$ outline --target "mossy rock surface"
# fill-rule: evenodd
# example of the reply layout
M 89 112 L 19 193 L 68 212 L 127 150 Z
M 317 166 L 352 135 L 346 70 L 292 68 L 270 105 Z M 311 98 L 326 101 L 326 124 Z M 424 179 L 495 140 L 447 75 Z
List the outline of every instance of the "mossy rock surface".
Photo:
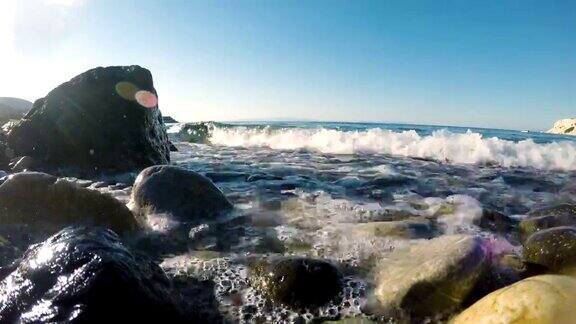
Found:
M 520 240 L 524 241 L 533 234 L 541 230 L 562 226 L 576 226 L 576 205 L 568 204 L 561 204 L 559 205 L 540 209 L 533 211 L 528 214 L 528 218 L 522 220 L 519 225 Z
M 254 266 L 252 271 L 253 277 L 253 284 L 271 301 L 275 304 L 287 306 L 294 309 L 312 308 L 324 305 L 333 300 L 337 299 L 342 290 L 342 274 L 335 266 L 328 262 L 323 260 L 297 257 L 298 258 L 288 258 L 267 262 L 261 262 Z
M 576 266 L 576 227 L 563 226 L 544 230 L 535 233 L 528 238 L 524 245 L 524 260 L 528 263 L 544 266 L 553 271 L 558 271 L 564 268 Z
M 141 227 L 132 213 L 124 204 L 113 197 L 95 190 L 86 189 L 66 180 L 43 173 L 33 172 L 23 172 L 10 175 L 0 186 L 0 225 L 4 226 L 16 224 L 23 224 L 30 227 L 44 230 L 52 234 L 66 226 L 80 224 L 84 225 L 103 226 L 111 229 L 120 234 L 131 232 Z

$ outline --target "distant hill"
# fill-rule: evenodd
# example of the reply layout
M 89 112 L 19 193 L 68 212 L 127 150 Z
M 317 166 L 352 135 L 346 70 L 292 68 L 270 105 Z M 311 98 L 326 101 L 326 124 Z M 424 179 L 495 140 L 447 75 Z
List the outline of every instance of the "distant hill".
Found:
M 29 101 L 23 99 L 8 97 L 0 97 L 0 123 L 4 124 L 3 123 L 9 120 L 14 119 L 19 119 L 27 113 L 32 107 L 33 103 Z
M 554 124 L 553 128 L 547 131 L 549 133 L 567 135 L 576 135 L 576 118 L 571 118 L 573 119 L 563 119 L 558 121 Z

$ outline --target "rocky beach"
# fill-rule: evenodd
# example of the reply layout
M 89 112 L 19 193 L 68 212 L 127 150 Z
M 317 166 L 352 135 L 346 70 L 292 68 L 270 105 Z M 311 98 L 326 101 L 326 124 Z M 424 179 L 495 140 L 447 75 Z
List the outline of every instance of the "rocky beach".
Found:
M 504 133 L 504 138 L 467 130 L 402 126 L 390 130 L 378 125 L 260 125 L 212 123 L 181 123 L 161 113 L 151 71 L 136 65 L 93 68 L 60 85 L 31 105 L 13 99 L 0 101 L 0 237 L 0 323 L 72 322 L 79 323 L 126 322 L 190 323 L 573 323 L 576 309 L 576 142 L 560 136 Z

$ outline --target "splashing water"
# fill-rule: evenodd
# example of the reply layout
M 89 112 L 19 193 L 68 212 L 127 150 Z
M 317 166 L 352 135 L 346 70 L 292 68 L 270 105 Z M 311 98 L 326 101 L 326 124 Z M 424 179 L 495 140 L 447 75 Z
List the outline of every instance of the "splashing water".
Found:
M 485 138 L 482 134 L 469 131 L 465 133 L 454 133 L 448 130 L 438 130 L 424 137 L 413 130 L 396 132 L 379 128 L 373 128 L 360 131 L 344 131 L 324 128 L 308 129 L 297 128 L 283 129 L 236 127 L 214 127 L 210 139 L 211 144 L 244 147 L 266 147 L 278 150 L 293 150 L 304 149 L 333 154 L 351 154 L 362 153 L 433 159 L 439 161 L 463 164 L 496 164 L 506 167 L 531 167 L 543 169 L 576 170 L 576 142 L 562 141 L 546 143 L 536 143 L 531 138 L 516 142 L 497 138 Z

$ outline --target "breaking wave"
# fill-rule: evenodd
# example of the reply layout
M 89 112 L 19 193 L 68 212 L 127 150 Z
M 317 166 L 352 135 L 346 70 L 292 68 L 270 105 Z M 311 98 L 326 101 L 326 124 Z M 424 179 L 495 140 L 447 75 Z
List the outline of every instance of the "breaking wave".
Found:
M 488 138 L 479 133 L 469 131 L 465 133 L 454 133 L 445 129 L 432 132 L 431 135 L 420 135 L 414 130 L 396 132 L 379 128 L 373 128 L 360 131 L 346 131 L 322 128 L 281 128 L 236 126 L 212 124 L 210 128 L 209 142 L 216 145 L 243 147 L 265 147 L 278 150 L 310 150 L 323 153 L 340 154 L 348 154 L 365 153 L 429 159 L 448 163 L 465 164 L 495 164 L 505 167 L 529 167 L 552 170 L 576 170 L 576 142 L 562 141 L 547 143 L 536 143 L 530 139 L 515 142 L 494 137 Z

